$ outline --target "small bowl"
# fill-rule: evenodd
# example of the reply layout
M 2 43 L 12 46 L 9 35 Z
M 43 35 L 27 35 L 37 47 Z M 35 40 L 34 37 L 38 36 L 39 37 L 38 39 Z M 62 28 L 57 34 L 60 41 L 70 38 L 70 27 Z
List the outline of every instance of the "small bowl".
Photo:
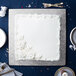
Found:
M 75 74 L 73 70 L 71 68 L 67 67 L 62 67 L 60 68 L 56 71 L 56 72 L 54 76 L 61 76 L 62 69 L 63 70 L 67 72 L 69 76 L 75 76 Z
M 76 46 L 76 27 L 71 31 L 70 36 L 70 40 L 72 44 Z
M 6 35 L 4 31 L 0 28 L 0 48 L 2 48 L 6 41 Z

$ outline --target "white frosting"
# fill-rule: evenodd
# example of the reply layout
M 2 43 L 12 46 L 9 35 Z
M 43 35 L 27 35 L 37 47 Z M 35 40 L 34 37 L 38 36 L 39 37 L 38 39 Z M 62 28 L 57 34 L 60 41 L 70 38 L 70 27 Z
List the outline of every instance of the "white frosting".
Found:
M 60 17 L 57 15 L 41 14 L 40 15 L 36 14 L 17 14 L 19 15 L 15 15 L 15 56 L 16 60 L 41 60 L 51 61 L 55 61 L 59 60 L 60 56 Z

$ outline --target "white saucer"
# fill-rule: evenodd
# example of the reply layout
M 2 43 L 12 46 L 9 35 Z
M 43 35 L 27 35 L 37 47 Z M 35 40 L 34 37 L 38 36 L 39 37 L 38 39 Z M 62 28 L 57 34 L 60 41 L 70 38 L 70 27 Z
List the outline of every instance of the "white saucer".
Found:
M 4 44 L 5 44 L 6 40 L 6 35 L 4 31 L 0 28 L 0 47 L 1 49 Z
M 61 67 L 63 68 L 59 68 L 56 72 L 54 76 L 63 76 L 61 74 L 62 70 L 66 71 L 68 74 L 68 76 L 75 76 L 75 73 L 74 72 L 71 68 L 67 67 Z
M 76 27 L 71 31 L 70 36 L 70 40 L 72 44 L 76 46 Z

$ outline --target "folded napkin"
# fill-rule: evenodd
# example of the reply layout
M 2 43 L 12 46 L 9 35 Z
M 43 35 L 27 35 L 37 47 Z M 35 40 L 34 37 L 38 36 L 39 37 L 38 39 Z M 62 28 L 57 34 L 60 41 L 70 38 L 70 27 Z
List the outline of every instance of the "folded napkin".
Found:
M 19 72 L 14 69 L 10 68 L 6 63 L 0 63 L 0 76 L 22 76 L 23 74 Z

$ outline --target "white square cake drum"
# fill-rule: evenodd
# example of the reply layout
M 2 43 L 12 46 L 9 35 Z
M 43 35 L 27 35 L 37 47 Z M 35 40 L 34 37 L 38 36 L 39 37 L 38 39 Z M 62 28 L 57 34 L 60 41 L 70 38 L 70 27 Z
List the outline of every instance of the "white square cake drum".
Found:
M 58 61 L 60 58 L 60 19 L 59 15 L 42 14 L 18 14 L 16 15 L 15 16 L 15 59 L 18 60 L 36 60 L 51 61 Z

